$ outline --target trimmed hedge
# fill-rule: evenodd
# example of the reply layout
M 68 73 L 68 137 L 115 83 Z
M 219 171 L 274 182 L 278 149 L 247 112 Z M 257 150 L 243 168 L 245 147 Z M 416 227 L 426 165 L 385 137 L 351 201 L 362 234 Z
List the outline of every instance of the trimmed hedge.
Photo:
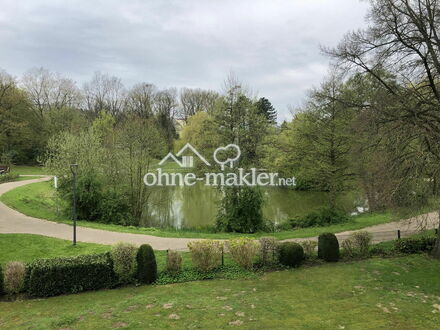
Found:
M 29 295 L 36 297 L 45 297 L 91 290 L 95 290 L 114 287 L 117 282 L 117 277 L 113 270 L 113 264 L 109 253 L 103 253 L 105 254 L 83 255 L 75 257 L 38 260 L 29 265 L 27 275 L 27 282 L 25 285 Z
M 409 254 L 421 252 L 431 252 L 434 248 L 436 240 L 436 237 L 430 236 L 425 236 L 417 238 L 406 238 L 400 239 L 395 241 L 394 246 L 397 251 L 401 253 Z
M 304 259 L 304 252 L 303 248 L 300 244 L 292 242 L 284 242 L 279 245 L 279 260 L 281 264 L 286 266 L 293 267 L 297 267 L 301 264 Z
M 136 258 L 137 262 L 137 278 L 140 283 L 150 284 L 156 281 L 157 277 L 157 265 L 155 256 L 153 248 L 149 244 L 144 244 L 139 247 Z
M 340 257 L 339 244 L 337 237 L 332 233 L 324 233 L 319 235 L 318 242 L 318 257 L 328 262 L 334 262 L 338 261 Z

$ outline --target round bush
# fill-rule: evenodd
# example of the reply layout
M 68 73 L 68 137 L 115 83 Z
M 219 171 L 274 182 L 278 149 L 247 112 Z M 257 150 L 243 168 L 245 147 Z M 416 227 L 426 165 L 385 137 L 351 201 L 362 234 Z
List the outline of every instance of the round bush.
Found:
M 138 281 L 142 283 L 149 284 L 155 282 L 157 278 L 157 265 L 155 257 L 154 251 L 150 245 L 144 244 L 139 247 L 136 258 L 137 262 L 137 277 Z
M 304 259 L 304 252 L 303 248 L 300 244 L 292 242 L 286 242 L 279 245 L 279 260 L 281 264 L 287 266 L 292 267 L 296 267 L 300 265 Z
M 328 262 L 335 262 L 339 260 L 340 254 L 339 247 L 339 243 L 337 238 L 334 234 L 330 233 L 324 233 L 319 235 L 318 242 L 318 257 Z

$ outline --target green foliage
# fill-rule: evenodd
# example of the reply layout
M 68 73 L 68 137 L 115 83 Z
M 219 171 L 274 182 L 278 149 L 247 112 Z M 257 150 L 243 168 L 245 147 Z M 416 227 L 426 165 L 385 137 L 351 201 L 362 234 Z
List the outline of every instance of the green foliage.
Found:
M 264 116 L 270 124 L 275 125 L 277 121 L 277 112 L 271 103 L 267 98 L 262 97 L 256 102 L 256 106 L 258 110 L 258 112 L 264 115 Z
M 103 180 L 99 177 L 97 173 L 91 172 L 79 176 L 77 180 L 77 215 L 79 220 L 86 220 L 94 222 L 119 224 L 124 225 L 132 225 L 133 221 L 130 212 L 130 208 L 126 196 L 121 192 L 109 190 L 105 190 L 103 184 Z M 72 211 L 73 183 L 72 177 L 67 179 L 62 180 L 58 190 L 67 207 L 66 213 L 70 215 Z
M 0 295 L 1 297 L 4 293 L 4 281 L 3 270 L 1 264 L 0 265 Z
M 287 224 L 283 224 L 283 226 L 287 226 L 293 229 L 297 228 L 322 227 L 337 224 L 348 222 L 350 218 L 344 210 L 333 208 L 323 208 L 318 211 L 311 213 L 304 217 L 299 217 L 287 220 Z
M 163 156 L 165 149 L 163 138 L 153 120 L 139 118 L 127 115 L 119 124 L 115 126 L 115 118 L 108 114 L 101 114 L 90 127 L 75 133 L 63 132 L 54 136 L 50 139 L 45 157 L 45 164 L 50 171 L 60 179 L 60 193 L 67 205 L 71 205 L 72 195 L 71 175 L 69 165 L 74 162 L 78 164 L 78 201 L 79 217 L 84 220 L 125 225 L 138 225 L 145 216 L 146 204 L 153 193 L 153 189 L 145 185 L 142 179 L 145 174 L 154 163 Z
M 199 241 L 192 241 L 188 243 L 188 247 L 190 251 L 193 264 L 197 270 L 204 272 L 210 271 L 220 266 L 221 264 L 223 249 L 223 243 L 219 241 L 211 240 L 201 240 Z
M 167 252 L 166 267 L 166 271 L 173 274 L 180 272 L 182 268 L 182 256 L 176 251 L 172 250 L 168 250 Z
M 328 262 L 335 262 L 339 260 L 340 254 L 339 247 L 339 243 L 337 238 L 334 234 L 330 233 L 324 233 L 318 236 L 318 257 Z
M 111 251 L 111 255 L 113 262 L 113 267 L 114 271 L 117 275 L 122 283 L 130 283 L 134 281 L 137 270 L 137 264 L 136 259 L 138 251 L 135 245 L 130 243 L 120 242 L 113 246 Z
M 406 238 L 400 239 L 395 241 L 394 246 L 398 252 L 408 254 L 424 252 L 431 252 L 434 248 L 436 241 L 436 237 L 424 236 L 416 238 Z
M 155 282 L 157 278 L 157 265 L 154 251 L 151 246 L 147 244 L 144 244 L 139 247 L 136 257 L 137 265 L 137 280 L 141 283 L 150 284 Z
M 227 245 L 230 253 L 234 261 L 242 267 L 249 270 L 253 269 L 253 262 L 256 256 L 260 246 L 259 242 L 249 238 L 240 238 L 234 239 L 228 241 Z
M 157 281 L 155 283 L 160 285 L 164 284 L 168 284 L 188 282 L 207 280 L 218 279 L 238 280 L 241 279 L 253 279 L 258 278 L 260 274 L 253 271 L 247 270 L 240 266 L 235 264 L 230 264 L 228 265 L 220 266 L 210 270 L 206 271 L 202 271 L 198 269 L 188 268 L 176 273 L 168 272 L 161 272 L 158 277 Z
M 5 174 L 1 174 L 0 177 L 0 183 L 3 183 L 17 180 L 19 177 L 19 175 L 17 174 L 11 173 L 7 173 Z
M 7 294 L 16 294 L 22 291 L 24 284 L 25 277 L 26 271 L 26 267 L 24 263 L 15 261 L 13 261 L 6 264 L 4 274 L 4 288 Z
M 95 290 L 114 287 L 117 282 L 117 277 L 113 270 L 113 265 L 111 257 L 109 253 L 89 255 L 65 258 L 45 259 L 36 260 L 29 265 L 27 271 L 29 274 L 27 288 L 30 295 L 36 297 L 45 297 L 91 290 Z
M 254 233 L 264 228 L 264 222 L 262 208 L 264 200 L 261 192 L 259 188 L 249 187 L 226 187 L 224 190 L 224 195 L 221 202 L 217 216 L 216 223 L 218 230 L 228 232 L 250 233 Z
M 258 108 L 246 91 L 234 77 L 230 77 L 226 84 L 227 93 L 218 100 L 213 115 L 220 141 L 225 145 L 239 141 L 241 150 L 240 165 L 243 167 L 249 167 L 259 162 L 257 158 L 257 151 L 258 147 L 266 135 L 269 124 L 264 114 Z
M 96 221 L 100 219 L 100 203 L 102 199 L 102 184 L 95 175 L 97 174 L 89 173 L 88 174 L 79 176 L 77 180 L 76 197 L 77 195 L 77 213 L 78 219 L 87 219 L 90 221 Z M 73 194 L 73 179 L 69 178 L 70 179 L 62 180 L 58 190 L 62 197 L 67 201 L 69 201 L 69 209 L 71 209 Z
M 279 260 L 281 264 L 290 267 L 296 267 L 300 266 L 304 259 L 304 252 L 303 248 L 300 244 L 292 242 L 284 242 L 279 245 Z

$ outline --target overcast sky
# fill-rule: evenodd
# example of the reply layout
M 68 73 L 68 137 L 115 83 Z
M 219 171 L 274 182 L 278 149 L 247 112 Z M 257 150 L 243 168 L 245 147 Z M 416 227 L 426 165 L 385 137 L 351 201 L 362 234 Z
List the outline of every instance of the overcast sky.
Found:
M 334 46 L 346 32 L 364 26 L 367 4 L 356 0 L 184 0 L 177 1 L 157 0 L 48 1 L 34 0 L 0 0 L 0 68 L 18 77 L 29 68 L 42 66 L 74 79 L 80 86 L 91 77 L 94 71 L 100 71 L 121 77 L 127 88 L 137 82 L 149 82 L 161 87 L 195 87 L 220 90 L 226 76 L 232 72 L 258 95 L 267 97 L 277 108 L 281 120 L 290 117 L 287 105 L 300 105 L 308 89 L 319 84 L 328 69 L 328 59 L 320 53 L 319 45 Z

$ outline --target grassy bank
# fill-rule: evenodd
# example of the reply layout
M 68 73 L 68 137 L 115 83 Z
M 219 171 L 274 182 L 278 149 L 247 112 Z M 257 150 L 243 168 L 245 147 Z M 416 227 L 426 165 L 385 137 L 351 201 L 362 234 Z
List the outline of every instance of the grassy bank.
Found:
M 132 287 L 51 298 L 42 300 L 0 302 L 0 325 L 1 329 L 50 328 L 88 329 L 105 328 L 119 328 L 142 329 L 150 327 L 159 328 L 226 328 L 239 325 L 243 328 L 262 329 L 272 328 L 337 329 L 435 329 L 440 323 L 440 283 L 438 279 L 440 263 L 423 255 L 416 255 L 397 258 L 381 259 L 376 258 L 354 263 L 326 264 L 322 266 L 270 273 L 257 279 L 239 280 L 218 280 L 170 285 Z

